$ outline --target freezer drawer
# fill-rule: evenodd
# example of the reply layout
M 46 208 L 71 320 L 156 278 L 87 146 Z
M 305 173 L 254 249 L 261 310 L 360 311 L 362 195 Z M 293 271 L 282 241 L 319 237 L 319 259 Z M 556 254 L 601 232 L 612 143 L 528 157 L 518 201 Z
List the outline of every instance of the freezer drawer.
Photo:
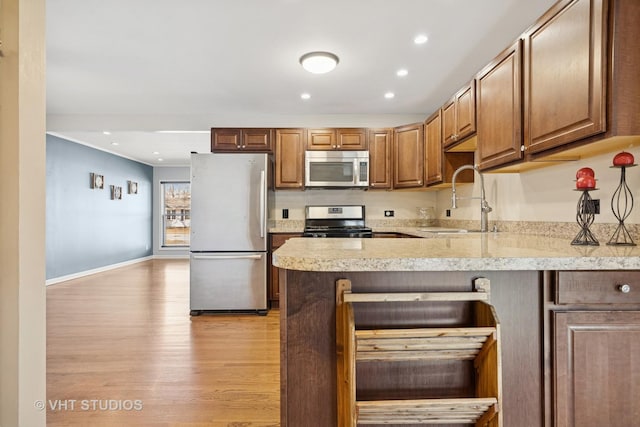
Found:
M 253 310 L 266 312 L 267 306 L 266 288 L 267 284 L 267 256 L 266 252 L 248 253 L 219 252 L 215 253 L 199 252 L 201 253 L 191 253 L 190 262 L 190 308 L 192 312 L 197 311 L 246 311 Z

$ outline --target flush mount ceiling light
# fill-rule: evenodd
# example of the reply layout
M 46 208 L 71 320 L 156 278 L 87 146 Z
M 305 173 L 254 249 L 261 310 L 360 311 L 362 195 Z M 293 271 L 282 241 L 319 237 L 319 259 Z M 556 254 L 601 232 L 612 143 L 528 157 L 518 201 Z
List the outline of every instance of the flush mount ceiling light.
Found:
M 315 74 L 324 74 L 334 69 L 339 62 L 339 58 L 335 54 L 328 52 L 313 52 L 307 53 L 300 57 L 299 61 L 305 70 Z

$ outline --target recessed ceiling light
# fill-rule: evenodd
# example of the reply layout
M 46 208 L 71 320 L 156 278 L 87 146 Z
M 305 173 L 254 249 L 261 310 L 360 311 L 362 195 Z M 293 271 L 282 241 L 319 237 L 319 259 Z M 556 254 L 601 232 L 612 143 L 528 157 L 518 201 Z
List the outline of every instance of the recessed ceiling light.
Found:
M 118 142 L 111 142 L 111 145 L 116 146 L 120 145 L 119 144 Z
M 418 35 L 414 38 L 414 43 L 417 44 L 423 44 L 427 42 L 428 41 L 428 37 L 426 35 L 422 34 Z
M 155 151 L 151 153 L 154 155 L 158 155 L 161 153 L 157 151 Z
M 387 99 L 391 99 L 395 97 L 395 94 L 392 92 L 388 92 L 384 94 L 384 97 Z
M 301 99 L 306 100 L 310 99 L 311 97 L 312 96 L 308 93 L 303 93 L 300 95 Z
M 103 134 L 105 135 L 109 135 L 112 133 L 108 131 L 103 131 Z
M 333 70 L 337 65 L 340 59 L 335 54 L 328 52 L 322 52 L 319 51 L 307 53 L 300 57 L 299 61 L 305 70 L 315 74 L 323 74 Z
M 160 162 L 161 162 L 165 159 L 161 158 L 156 159 Z
M 408 70 L 406 69 L 399 69 L 396 73 L 398 77 L 403 77 L 408 75 Z

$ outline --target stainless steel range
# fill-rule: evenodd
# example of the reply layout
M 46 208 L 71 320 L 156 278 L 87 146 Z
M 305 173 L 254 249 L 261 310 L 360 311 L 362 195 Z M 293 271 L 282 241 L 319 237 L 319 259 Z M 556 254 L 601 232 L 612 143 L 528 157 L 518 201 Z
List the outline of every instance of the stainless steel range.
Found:
M 328 205 L 323 206 L 306 206 L 305 213 L 305 227 L 303 237 L 339 237 L 370 238 L 373 234 L 371 228 L 365 226 L 365 206 L 359 205 Z

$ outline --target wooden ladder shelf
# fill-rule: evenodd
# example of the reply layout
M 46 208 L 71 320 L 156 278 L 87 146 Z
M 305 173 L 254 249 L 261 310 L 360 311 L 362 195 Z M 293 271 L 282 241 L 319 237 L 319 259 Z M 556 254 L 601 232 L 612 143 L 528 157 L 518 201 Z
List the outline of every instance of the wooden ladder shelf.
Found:
M 337 280 L 336 305 L 336 333 L 338 396 L 338 427 L 354 427 L 360 424 L 471 424 L 484 427 L 501 427 L 501 388 L 499 324 L 493 307 L 488 303 L 490 290 L 489 279 L 479 278 L 474 281 L 476 292 L 396 293 L 351 293 L 351 280 L 343 279 Z M 475 397 L 422 399 L 356 400 L 356 363 L 372 361 L 385 362 L 420 361 L 430 362 L 436 360 L 472 360 L 475 368 Z M 354 320 L 353 303 L 411 302 L 412 301 L 473 301 L 475 316 L 474 324 L 468 327 L 438 328 L 422 327 L 416 328 L 357 330 Z

